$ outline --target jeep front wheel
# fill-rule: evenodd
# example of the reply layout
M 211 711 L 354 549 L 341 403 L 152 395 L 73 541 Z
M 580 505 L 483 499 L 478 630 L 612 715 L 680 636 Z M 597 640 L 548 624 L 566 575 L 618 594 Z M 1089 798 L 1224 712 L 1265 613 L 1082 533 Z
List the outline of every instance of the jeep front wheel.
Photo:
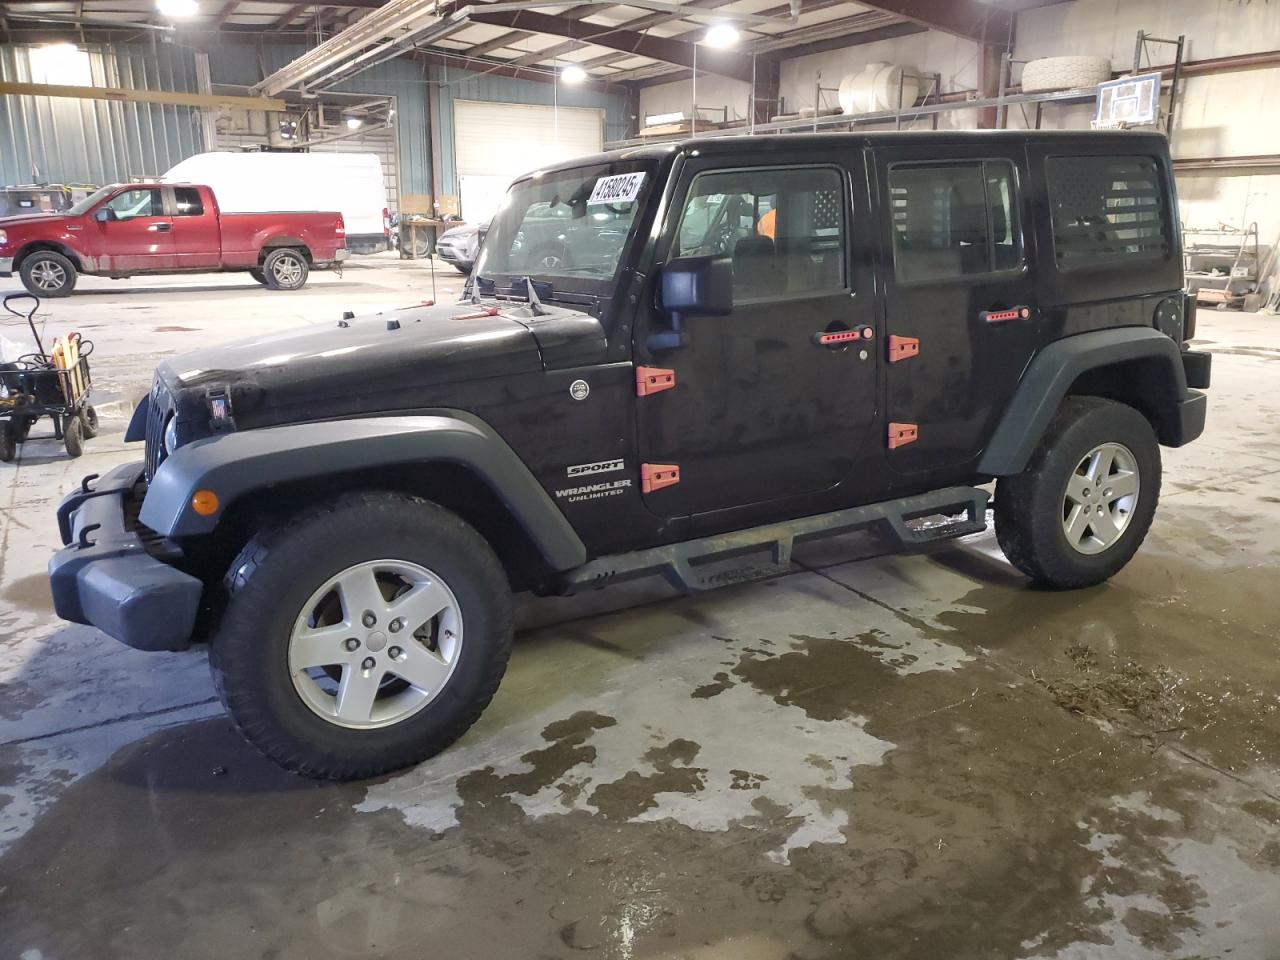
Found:
M 1127 405 L 1095 397 L 1070 397 L 1065 400 L 1023 473 L 998 480 L 994 511 L 997 538 L 1009 562 L 1038 583 L 1061 589 L 1084 587 L 1105 581 L 1126 565 L 1144 540 L 1155 513 L 1161 482 L 1161 457 L 1152 426 L 1142 414 Z
M 495 554 L 475 530 L 444 508 L 410 497 L 388 494 L 351 495 L 305 513 L 247 544 L 228 572 L 229 604 L 210 651 L 211 668 L 223 703 L 241 732 L 264 754 L 286 768 L 311 777 L 341 780 L 365 778 L 415 764 L 443 750 L 471 726 L 495 694 L 509 657 L 512 634 L 511 589 Z

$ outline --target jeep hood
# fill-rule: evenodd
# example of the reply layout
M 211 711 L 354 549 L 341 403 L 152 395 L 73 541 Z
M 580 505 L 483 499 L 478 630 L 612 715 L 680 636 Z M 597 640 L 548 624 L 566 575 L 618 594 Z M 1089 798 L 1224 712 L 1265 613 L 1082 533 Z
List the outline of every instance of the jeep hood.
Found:
M 550 348 L 563 347 L 565 322 L 587 339 L 596 340 L 578 321 L 587 321 L 599 333 L 599 322 L 576 311 L 555 310 L 566 317 L 529 318 L 526 304 L 491 302 L 487 305 L 455 304 L 414 307 L 304 327 L 193 351 L 164 362 L 157 371 L 177 402 L 179 421 L 208 420 L 205 395 L 209 389 L 227 389 L 238 428 L 418 408 L 446 402 L 457 393 L 448 384 L 537 372 L 544 368 L 538 325 L 550 321 L 543 337 Z

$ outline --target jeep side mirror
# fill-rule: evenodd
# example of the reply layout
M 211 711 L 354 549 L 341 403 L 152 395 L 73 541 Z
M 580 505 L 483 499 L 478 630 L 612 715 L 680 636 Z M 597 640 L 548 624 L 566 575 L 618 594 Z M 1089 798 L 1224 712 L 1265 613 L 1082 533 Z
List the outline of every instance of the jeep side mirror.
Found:
M 669 329 L 652 331 L 646 340 L 650 350 L 670 350 L 687 344 L 687 335 L 682 328 L 684 316 L 713 315 L 727 315 L 733 311 L 732 281 L 733 277 L 732 261 L 727 257 L 698 256 L 672 259 L 659 270 L 659 307 L 671 316 Z
M 660 280 L 660 300 L 662 309 L 676 318 L 682 315 L 696 316 L 701 315 L 717 316 L 730 314 L 733 309 L 733 294 L 732 289 L 733 273 L 732 262 L 729 257 L 698 256 L 673 259 L 662 268 Z

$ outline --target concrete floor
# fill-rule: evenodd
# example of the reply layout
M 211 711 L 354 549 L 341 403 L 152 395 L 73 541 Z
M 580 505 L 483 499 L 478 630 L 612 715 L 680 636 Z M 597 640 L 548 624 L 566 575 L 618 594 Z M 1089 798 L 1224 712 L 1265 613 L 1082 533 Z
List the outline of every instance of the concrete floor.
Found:
M 0 958 L 467 957 L 731 958 L 1280 957 L 1280 682 L 1276 564 L 1280 546 L 1280 319 L 1201 312 L 1202 343 L 1217 354 L 1209 431 L 1199 443 L 1167 454 L 1163 504 L 1145 548 L 1112 584 L 1071 594 L 1036 592 L 1002 560 L 990 533 L 920 557 L 878 557 L 857 539 L 805 551 L 790 576 L 684 599 L 652 583 L 566 600 L 521 601 L 521 631 L 507 679 L 487 714 L 457 746 L 419 769 L 364 785 L 317 785 L 281 773 L 246 747 L 221 716 L 201 652 L 145 655 L 53 618 L 42 569 L 56 541 L 51 505 L 80 476 L 137 455 L 122 445 L 118 420 L 73 463 L 50 441 L 29 441 L 16 465 L 2 465 L 0 604 Z M 321 275 L 301 294 L 271 294 L 234 277 L 85 283 L 86 294 L 47 304 L 49 334 L 75 328 L 101 340 L 94 369 L 106 401 L 141 391 L 157 358 L 187 346 L 431 296 L 423 264 L 357 261 L 342 279 Z M 437 295 L 457 294 L 456 274 L 441 272 Z

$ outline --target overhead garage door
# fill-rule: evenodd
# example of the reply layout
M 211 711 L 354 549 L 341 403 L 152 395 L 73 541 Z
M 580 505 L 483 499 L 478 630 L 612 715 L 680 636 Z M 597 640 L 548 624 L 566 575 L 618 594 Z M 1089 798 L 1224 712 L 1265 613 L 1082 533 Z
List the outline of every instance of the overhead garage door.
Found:
M 458 100 L 454 102 L 455 152 L 462 216 L 473 222 L 489 218 L 508 185 L 517 176 L 554 163 L 596 153 L 601 151 L 604 116 L 602 110 L 595 109 Z

